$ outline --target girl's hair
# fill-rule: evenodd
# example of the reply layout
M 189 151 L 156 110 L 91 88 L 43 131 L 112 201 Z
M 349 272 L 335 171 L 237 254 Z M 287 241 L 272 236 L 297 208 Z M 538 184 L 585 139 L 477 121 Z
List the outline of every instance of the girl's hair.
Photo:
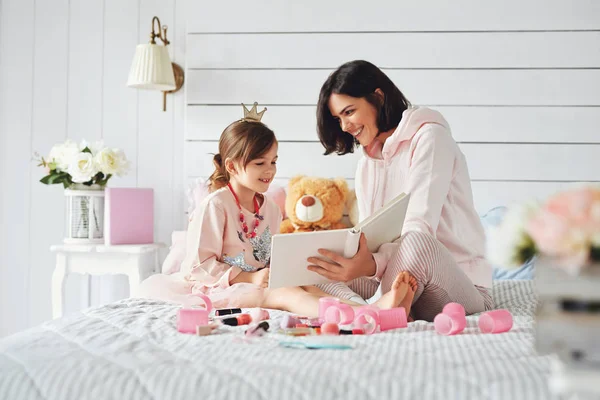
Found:
M 208 180 L 210 184 L 209 189 L 211 192 L 225 186 L 229 183 L 230 176 L 225 167 L 225 160 L 230 159 L 245 168 L 251 161 L 257 159 L 269 150 L 277 141 L 274 132 L 261 122 L 240 120 L 232 123 L 225 129 L 221 135 L 219 142 L 219 153 L 215 154 L 213 158 L 213 162 L 215 170 Z
M 346 62 L 330 75 L 321 88 L 317 108 L 317 129 L 320 141 L 326 150 L 325 155 L 335 152 L 341 155 L 353 152 L 358 141 L 349 134 L 343 131 L 330 112 L 328 102 L 333 93 L 346 95 L 357 98 L 364 98 L 377 109 L 377 127 L 380 133 L 387 131 L 398 126 L 405 110 L 410 107 L 410 103 L 388 76 L 372 63 L 360 60 Z M 384 94 L 383 102 L 375 92 L 379 88 Z

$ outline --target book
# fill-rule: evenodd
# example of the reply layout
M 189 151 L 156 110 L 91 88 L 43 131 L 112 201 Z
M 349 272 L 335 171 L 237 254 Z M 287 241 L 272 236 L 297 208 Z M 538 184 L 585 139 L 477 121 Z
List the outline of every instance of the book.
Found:
M 140 244 L 150 244 L 154 242 L 154 202 L 153 189 L 149 188 L 105 188 L 105 200 L 104 231 L 105 245 Z
M 376 252 L 382 244 L 392 242 L 401 237 L 404 221 L 410 198 L 410 194 L 402 193 L 388 203 L 378 211 L 351 228 L 334 230 L 280 234 L 273 235 L 271 246 L 269 288 L 273 289 L 277 288 L 320 284 L 332 282 L 328 279 L 307 269 L 309 263 L 307 259 L 311 257 L 325 258 L 318 253 L 318 249 L 327 249 L 351 259 L 357 252 L 361 233 L 366 235 L 368 248 L 372 252 Z

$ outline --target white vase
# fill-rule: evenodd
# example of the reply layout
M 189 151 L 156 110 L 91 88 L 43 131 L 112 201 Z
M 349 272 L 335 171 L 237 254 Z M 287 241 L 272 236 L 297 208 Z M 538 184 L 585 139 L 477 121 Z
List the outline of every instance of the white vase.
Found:
M 64 242 L 70 244 L 79 244 L 104 243 L 104 199 L 105 197 L 104 186 L 96 185 L 87 186 L 82 184 L 74 184 L 64 191 L 67 209 L 66 216 L 66 221 L 67 227 Z

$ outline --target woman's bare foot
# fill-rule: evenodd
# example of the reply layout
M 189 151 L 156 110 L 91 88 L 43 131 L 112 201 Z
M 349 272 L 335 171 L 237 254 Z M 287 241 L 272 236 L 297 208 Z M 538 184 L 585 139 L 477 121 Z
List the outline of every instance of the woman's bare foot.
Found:
M 414 322 L 414 318 L 410 315 L 409 316 L 411 305 L 412 307 L 412 302 L 415 294 L 418 288 L 418 283 L 416 279 L 412 276 L 410 276 L 409 283 L 411 290 L 408 291 L 407 294 L 403 300 L 402 303 L 401 307 L 405 307 L 407 311 L 407 318 L 408 322 Z M 408 306 L 405 304 L 408 303 Z M 412 293 L 410 293 L 411 291 L 412 289 Z
M 410 309 L 415 292 L 410 284 L 411 278 L 414 279 L 407 271 L 402 271 L 395 279 L 389 292 L 385 293 L 374 305 L 378 306 L 381 309 L 389 309 L 399 307 L 404 307 L 407 315 L 410 313 Z

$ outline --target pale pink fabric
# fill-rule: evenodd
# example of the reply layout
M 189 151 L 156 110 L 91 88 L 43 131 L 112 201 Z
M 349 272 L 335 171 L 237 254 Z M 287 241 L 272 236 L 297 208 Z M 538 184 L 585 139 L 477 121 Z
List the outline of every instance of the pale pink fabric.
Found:
M 365 150 L 358 164 L 355 183 L 360 220 L 366 218 L 402 192 L 411 193 L 411 199 L 402 233 L 414 231 L 430 234 L 448 250 L 458 266 L 475 285 L 490 288 L 492 284 L 492 267 L 484 258 L 485 240 L 484 230 L 474 206 L 469 174 L 465 158 L 451 135 L 449 125 L 439 112 L 424 107 L 416 107 L 406 110 L 396 131 L 381 145 Z M 399 248 L 397 243 L 383 244 L 374 256 L 377 266 L 377 271 L 373 279 L 380 281 L 390 260 Z
M 209 194 L 191 215 L 186 237 L 186 255 L 181 265 L 181 271 L 171 275 L 158 274 L 141 283 L 140 292 L 142 297 L 148 297 L 185 304 L 196 304 L 193 294 L 202 293 L 210 297 L 215 307 L 235 306 L 240 307 L 258 307 L 262 303 L 264 292 L 262 288 L 252 284 L 229 284 L 243 270 L 252 271 L 269 266 L 271 235 L 277 233 L 282 219 L 278 206 L 266 197 L 258 213 L 264 218 L 259 225 L 256 238 L 252 240 L 244 237 L 242 241 L 238 233 L 242 228 L 239 218 L 239 210 L 232 194 L 226 187 Z M 248 210 L 242 209 L 248 226 L 252 228 L 254 221 L 254 213 Z

